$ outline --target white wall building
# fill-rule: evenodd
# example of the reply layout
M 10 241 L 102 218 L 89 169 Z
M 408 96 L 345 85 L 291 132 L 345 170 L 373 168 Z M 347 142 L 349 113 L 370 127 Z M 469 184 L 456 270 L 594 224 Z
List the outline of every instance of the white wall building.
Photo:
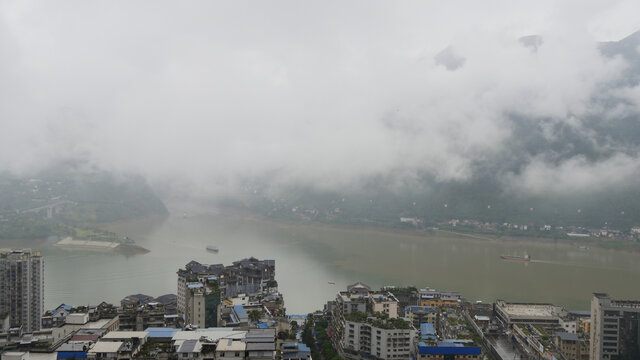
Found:
M 22 250 L 0 249 L 0 312 L 9 314 L 11 328 L 22 326 L 23 332 L 31 332 L 40 330 L 41 324 L 41 317 L 44 312 L 44 261 L 40 253 L 27 249 Z

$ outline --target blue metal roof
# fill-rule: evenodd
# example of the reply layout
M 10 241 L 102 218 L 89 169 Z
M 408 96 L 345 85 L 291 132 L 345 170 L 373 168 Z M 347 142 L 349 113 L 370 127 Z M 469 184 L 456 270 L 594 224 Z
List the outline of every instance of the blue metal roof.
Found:
M 246 311 L 243 306 L 239 305 L 235 305 L 237 306 L 233 306 L 234 311 L 237 315 L 239 319 L 239 321 L 247 320 L 248 319 L 248 315 Z
M 267 329 L 269 328 L 268 324 L 264 322 L 261 322 L 256 324 L 257 328 L 262 329 Z
M 87 357 L 87 352 L 79 351 L 58 351 L 56 359 L 62 360 L 60 359 L 86 359 Z
M 447 346 L 428 346 L 423 342 L 419 342 L 419 354 L 447 355 L 481 355 L 482 350 L 481 347 Z
M 150 338 L 170 338 L 174 336 L 176 332 L 180 331 L 182 329 L 172 328 L 154 327 L 150 327 L 145 330 L 148 334 L 149 339 Z
M 310 352 L 310 348 L 303 343 L 283 343 L 282 346 L 283 349 L 297 349 L 297 351 L 302 352 Z
M 57 308 L 51 311 L 52 315 L 54 315 L 59 311 L 62 309 L 67 310 L 65 311 L 70 311 L 72 308 L 72 306 L 68 305 L 62 305 Z
M 436 332 L 433 324 L 427 323 L 424 323 L 420 324 L 420 334 L 421 338 L 426 339 L 435 339 L 436 335 Z
M 203 284 L 199 283 L 195 283 L 193 284 L 189 284 L 186 286 L 190 289 L 201 288 L 203 287 Z

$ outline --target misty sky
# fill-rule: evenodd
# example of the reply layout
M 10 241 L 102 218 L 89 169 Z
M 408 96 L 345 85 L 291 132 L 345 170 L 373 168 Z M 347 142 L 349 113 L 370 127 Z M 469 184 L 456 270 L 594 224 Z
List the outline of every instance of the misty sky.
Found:
M 0 169 L 21 173 L 37 170 L 61 159 L 82 158 L 103 169 L 140 173 L 152 179 L 168 178 L 201 184 L 228 184 L 241 177 L 269 174 L 278 182 L 299 181 L 325 187 L 346 185 L 368 177 L 389 175 L 405 179 L 428 174 L 441 181 L 463 181 L 473 176 L 475 164 L 502 156 L 516 139 L 511 117 L 518 114 L 531 119 L 547 119 L 547 137 L 554 138 L 553 123 L 564 123 L 588 140 L 595 134 L 583 125 L 583 118 L 595 110 L 591 99 L 604 85 L 619 80 L 628 65 L 623 59 L 602 57 L 596 42 L 618 40 L 640 29 L 640 2 L 636 1 L 386 1 L 199 1 L 177 2 L 151 1 L 2 1 L 0 8 Z M 521 171 L 498 174 L 507 184 L 533 192 L 612 186 L 638 178 L 640 167 L 637 148 L 618 148 L 610 142 L 609 155 L 595 162 L 580 154 L 552 163 L 544 153 L 524 158 Z M 604 122 L 640 110 L 640 88 L 625 87 L 614 90 L 625 105 L 599 114 Z M 519 37 L 536 34 L 544 39 L 537 50 L 523 45 Z

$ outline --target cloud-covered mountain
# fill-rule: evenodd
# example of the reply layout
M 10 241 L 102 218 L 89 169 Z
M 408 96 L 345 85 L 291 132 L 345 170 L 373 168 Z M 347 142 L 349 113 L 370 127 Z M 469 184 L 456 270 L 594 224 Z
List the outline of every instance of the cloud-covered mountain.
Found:
M 403 200 L 420 195 L 424 206 L 440 209 L 442 198 L 464 193 L 479 203 L 521 199 L 526 203 L 546 200 L 595 198 L 615 193 L 618 199 L 632 199 L 640 170 L 639 137 L 638 34 L 605 44 L 636 27 L 640 4 L 626 1 L 539 2 L 524 4 L 498 0 L 491 4 L 472 2 L 457 4 L 410 1 L 400 3 L 370 2 L 260 3 L 195 1 L 186 6 L 168 2 L 88 5 L 80 0 L 54 4 L 9 0 L 0 4 L 0 132 L 0 169 L 25 175 L 67 159 L 78 159 L 110 172 L 139 173 L 169 192 L 176 188 L 201 196 L 235 194 L 256 179 L 274 193 L 297 187 L 320 193 L 390 193 Z

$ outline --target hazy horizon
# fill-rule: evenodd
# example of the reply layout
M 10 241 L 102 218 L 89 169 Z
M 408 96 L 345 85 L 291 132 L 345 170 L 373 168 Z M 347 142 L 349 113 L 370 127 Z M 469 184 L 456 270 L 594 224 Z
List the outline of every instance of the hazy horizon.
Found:
M 632 1 L 542 2 L 519 4 L 507 1 L 442 3 L 438 2 L 191 2 L 185 5 L 168 2 L 88 3 L 80 1 L 47 2 L 9 1 L 0 3 L 1 96 L 0 170 L 24 175 L 66 160 L 80 160 L 98 169 L 143 175 L 154 183 L 179 185 L 204 195 L 230 191 L 243 179 L 259 178 L 278 185 L 301 184 L 322 189 L 346 188 L 380 177 L 391 186 L 425 182 L 465 182 L 490 173 L 505 189 L 528 194 L 586 192 L 638 185 L 640 177 L 640 140 L 633 138 L 640 115 L 640 88 L 637 81 L 627 81 L 638 49 L 628 57 L 602 54 L 599 42 L 620 40 L 640 29 L 634 15 L 640 12 L 640 4 Z

